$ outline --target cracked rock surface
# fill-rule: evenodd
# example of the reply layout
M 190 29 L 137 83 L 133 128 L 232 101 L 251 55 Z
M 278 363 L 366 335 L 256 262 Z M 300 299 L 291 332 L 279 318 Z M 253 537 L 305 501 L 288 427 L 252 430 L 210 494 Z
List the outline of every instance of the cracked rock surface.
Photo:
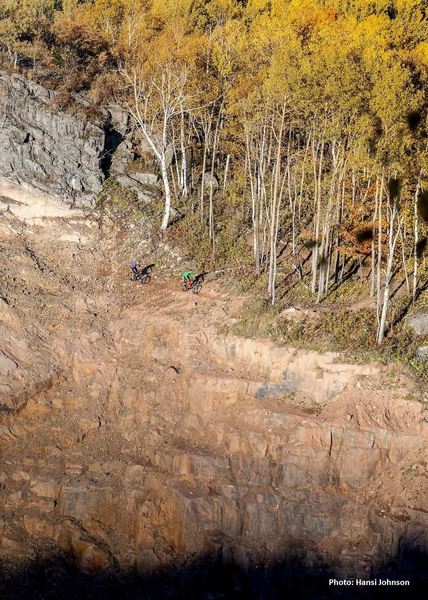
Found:
M 54 104 L 55 93 L 19 75 L 9 75 L 0 71 L 0 175 L 16 183 L 25 183 L 51 194 L 78 200 L 82 204 L 90 204 L 100 190 L 104 177 L 101 167 L 101 159 L 105 144 L 105 133 L 102 123 L 94 123 L 85 118 L 57 110 Z

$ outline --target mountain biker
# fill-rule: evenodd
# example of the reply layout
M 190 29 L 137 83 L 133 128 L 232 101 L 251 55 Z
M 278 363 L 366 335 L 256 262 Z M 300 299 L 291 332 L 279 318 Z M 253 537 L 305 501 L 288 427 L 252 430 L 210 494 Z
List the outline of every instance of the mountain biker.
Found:
M 139 271 L 139 266 L 140 268 L 139 262 L 136 260 L 135 260 L 131 263 L 130 267 L 132 271 L 135 275 L 138 275 Z
M 190 287 L 193 283 L 195 279 L 195 277 L 192 272 L 191 270 L 187 270 L 183 272 L 182 276 L 183 282 L 185 282 L 187 286 L 189 286 Z

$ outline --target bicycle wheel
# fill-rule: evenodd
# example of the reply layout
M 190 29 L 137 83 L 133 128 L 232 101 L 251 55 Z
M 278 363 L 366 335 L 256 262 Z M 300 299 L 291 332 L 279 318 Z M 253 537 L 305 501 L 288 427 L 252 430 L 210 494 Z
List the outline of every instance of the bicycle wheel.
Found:
M 151 275 L 147 274 L 141 278 L 142 285 L 147 284 L 151 281 Z
M 202 285 L 200 284 L 195 284 L 192 289 L 194 294 L 199 294 L 202 288 Z

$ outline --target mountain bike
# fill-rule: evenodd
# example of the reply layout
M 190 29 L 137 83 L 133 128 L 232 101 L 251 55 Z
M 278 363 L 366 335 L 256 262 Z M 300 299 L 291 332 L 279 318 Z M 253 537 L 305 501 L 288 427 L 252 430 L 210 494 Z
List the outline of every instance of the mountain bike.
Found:
M 144 286 L 144 284 L 148 284 L 151 280 L 151 276 L 149 273 L 142 271 L 140 272 L 136 272 L 132 271 L 129 275 L 130 279 L 133 281 L 140 281 Z
M 196 279 L 194 280 L 188 280 L 182 281 L 181 286 L 181 287 L 183 291 L 187 291 L 192 290 L 194 294 L 199 294 L 202 288 L 202 286 L 201 282 Z

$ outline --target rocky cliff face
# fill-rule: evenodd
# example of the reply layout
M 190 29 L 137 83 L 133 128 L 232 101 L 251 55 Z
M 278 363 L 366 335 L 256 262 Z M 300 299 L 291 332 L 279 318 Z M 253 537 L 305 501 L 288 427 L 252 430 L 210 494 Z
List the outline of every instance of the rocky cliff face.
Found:
M 9 75 L 0 71 L 0 175 L 14 182 L 27 184 L 65 199 L 76 200 L 87 203 L 91 201 L 100 190 L 104 175 L 100 166 L 105 146 L 105 134 L 103 124 L 91 122 L 84 118 L 58 111 L 54 105 L 55 93 L 18 75 Z
M 132 133 L 127 113 L 114 106 L 99 109 L 99 118 L 91 120 L 83 115 L 88 103 L 82 98 L 76 100 L 77 114 L 58 110 L 55 105 L 56 93 L 19 75 L 9 75 L 0 71 L 0 176 L 13 183 L 24 184 L 49 194 L 75 206 L 92 206 L 103 182 L 110 175 L 116 178 L 120 186 L 131 189 L 142 201 L 149 202 L 161 196 L 161 183 L 159 175 L 153 171 L 153 159 L 149 158 L 150 172 L 143 171 L 131 163 L 143 155 L 150 157 L 150 149 L 141 137 Z
M 2 284 L 0 307 L 0 390 L 1 394 L 0 441 L 2 460 L 0 471 L 0 558 L 7 574 L 58 555 L 70 558 L 82 571 L 149 572 L 185 563 L 196 556 L 215 556 L 244 570 L 263 568 L 277 561 L 291 560 L 314 572 L 322 566 L 342 575 L 365 574 L 394 558 L 399 564 L 405 547 L 424 549 L 427 541 L 426 454 L 427 422 L 420 396 L 406 376 L 377 365 L 365 366 L 346 364 L 338 356 L 279 347 L 267 341 L 219 335 L 218 326 L 233 321 L 243 303 L 209 281 L 198 298 L 181 292 L 177 281 L 159 275 L 145 288 L 128 281 L 114 242 L 114 225 L 78 213 L 18 219 L 19 206 L 11 205 L 1 216 Z

